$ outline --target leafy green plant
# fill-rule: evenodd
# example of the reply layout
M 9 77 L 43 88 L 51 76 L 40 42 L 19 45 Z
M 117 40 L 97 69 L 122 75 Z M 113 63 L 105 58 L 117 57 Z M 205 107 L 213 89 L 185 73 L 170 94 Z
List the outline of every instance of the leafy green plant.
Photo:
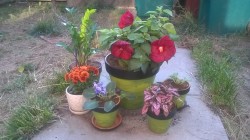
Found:
M 84 103 L 84 108 L 87 110 L 91 110 L 99 107 L 103 107 L 104 109 L 104 111 L 108 112 L 113 109 L 116 105 L 115 101 L 114 103 L 114 98 L 118 96 L 116 93 L 116 85 L 114 82 L 110 82 L 105 88 L 102 83 L 98 83 L 94 82 L 94 84 L 93 88 L 86 89 L 84 92 L 85 93 L 84 96 L 89 99 L 91 99 Z
M 86 65 L 89 58 L 95 51 L 95 48 L 91 47 L 91 43 L 94 37 L 94 34 L 96 30 L 96 24 L 94 24 L 90 18 L 96 11 L 95 9 L 87 9 L 85 12 L 85 13 L 81 20 L 82 20 L 82 22 L 80 26 L 80 29 L 73 23 L 69 21 L 66 21 L 62 23 L 66 26 L 67 26 L 70 32 L 71 40 L 71 44 L 69 45 L 64 44 L 66 43 L 61 42 L 57 43 L 57 46 L 62 47 L 63 47 L 68 51 L 74 55 L 76 64 L 79 66 L 81 66 Z M 66 9 L 73 17 L 76 10 L 75 8 L 66 8 Z
M 186 82 L 187 82 L 187 80 L 179 78 L 178 75 L 178 73 L 173 73 L 175 74 L 170 75 L 170 77 L 174 82 L 175 84 L 180 85 Z
M 137 16 L 134 20 L 134 16 L 128 10 L 122 15 L 118 24 L 120 28 L 106 29 L 99 30 L 100 34 L 99 39 L 103 48 L 108 48 L 111 50 L 111 54 L 118 59 L 118 64 L 121 69 L 137 71 L 140 70 L 146 72 L 150 66 L 153 68 L 162 64 L 162 62 L 170 60 L 175 53 L 175 48 L 173 40 L 175 40 L 179 37 L 176 35 L 175 26 L 171 23 L 169 18 L 164 15 L 172 16 L 172 12 L 167 9 L 163 9 L 163 7 L 157 7 L 156 11 L 150 11 L 146 13 L 150 15 L 149 19 L 143 20 L 138 17 Z
M 32 135 L 40 129 L 53 118 L 53 111 L 54 105 L 52 100 L 46 96 L 34 96 L 29 98 L 26 102 L 14 111 L 11 116 L 7 121 L 5 125 L 6 130 L 5 137 L 6 140 L 26 139 L 30 139 Z

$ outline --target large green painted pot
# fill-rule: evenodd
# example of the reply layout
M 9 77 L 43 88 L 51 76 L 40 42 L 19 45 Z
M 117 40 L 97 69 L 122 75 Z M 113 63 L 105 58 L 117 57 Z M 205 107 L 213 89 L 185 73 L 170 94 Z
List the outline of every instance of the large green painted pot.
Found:
M 130 98 L 123 98 L 121 101 L 121 107 L 125 108 L 126 109 L 137 109 L 142 107 L 143 105 L 143 97 L 144 99 L 143 91 L 147 88 L 154 82 L 155 76 L 158 72 L 160 67 L 159 66 L 153 69 L 148 70 L 145 74 L 141 71 L 135 71 L 137 72 L 131 71 L 121 70 L 121 69 L 113 67 L 111 63 L 110 64 L 110 60 L 113 61 L 114 57 L 110 54 L 105 57 L 105 65 L 106 69 L 110 76 L 111 80 L 111 81 L 115 82 L 118 88 L 124 92 L 129 94 Z
M 167 131 L 171 125 L 172 123 L 173 118 L 175 114 L 176 110 L 174 108 L 174 110 L 170 112 L 170 113 L 167 117 L 162 113 L 159 114 L 159 116 L 156 116 L 155 114 L 150 111 L 147 112 L 147 114 L 148 126 L 151 131 L 155 133 L 160 134 L 167 132 Z

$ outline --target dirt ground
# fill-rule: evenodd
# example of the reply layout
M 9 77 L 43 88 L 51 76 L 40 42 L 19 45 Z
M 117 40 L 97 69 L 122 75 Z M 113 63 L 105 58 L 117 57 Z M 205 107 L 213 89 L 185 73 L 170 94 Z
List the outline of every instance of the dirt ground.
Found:
M 30 74 L 32 77 L 32 81 L 24 91 L 20 90 L 13 92 L 0 92 L 0 136 L 3 131 L 3 125 L 10 115 L 12 110 L 25 101 L 26 98 L 32 94 L 40 94 L 46 87 L 46 80 L 52 77 L 55 72 L 65 70 L 66 68 L 73 58 L 70 54 L 63 49 L 55 46 L 55 42 L 61 41 L 70 42 L 70 38 L 68 37 L 67 33 L 63 28 L 60 35 L 55 37 L 41 36 L 35 37 L 28 34 L 32 26 L 34 26 L 36 22 L 47 16 L 54 16 L 54 12 L 48 10 L 44 10 L 44 8 L 30 7 L 25 4 L 10 4 L 6 5 L 0 6 L 0 12 L 4 6 L 9 6 L 9 8 L 14 9 L 15 13 L 11 13 L 4 17 L 0 17 L 0 91 L 9 83 L 21 74 L 17 70 L 21 65 L 30 63 L 36 67 L 35 71 Z M 240 57 L 236 59 L 242 62 L 239 66 L 239 89 L 236 97 L 239 108 L 239 114 L 242 115 L 242 125 L 247 125 L 250 127 L 250 86 L 250 37 L 246 38 L 239 38 L 235 41 L 235 45 L 231 43 L 230 51 L 235 53 L 231 56 Z M 98 24 L 102 27 L 111 27 L 115 25 L 109 23 L 115 23 L 118 21 L 117 14 L 120 14 L 122 10 L 116 11 L 112 9 L 103 9 L 96 14 L 95 18 Z M 248 132 L 250 132 L 250 128 L 248 128 Z

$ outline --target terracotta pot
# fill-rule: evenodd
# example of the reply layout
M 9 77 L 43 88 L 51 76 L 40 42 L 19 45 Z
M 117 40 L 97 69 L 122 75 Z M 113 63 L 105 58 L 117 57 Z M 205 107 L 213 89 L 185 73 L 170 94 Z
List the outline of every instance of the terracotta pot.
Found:
M 125 108 L 126 109 L 137 109 L 142 107 L 143 105 L 143 97 L 144 99 L 143 91 L 150 86 L 153 82 L 155 78 L 155 76 L 158 72 L 160 67 L 157 67 L 153 69 L 149 69 L 145 74 L 141 71 L 135 71 L 137 72 L 124 70 L 114 67 L 110 62 L 110 61 L 115 58 L 110 54 L 105 57 L 105 67 L 110 76 L 111 81 L 115 82 L 117 87 L 125 93 L 128 93 L 131 98 L 123 98 L 121 102 L 121 107 Z
M 66 90 L 66 95 L 69 106 L 69 110 L 74 114 L 79 115 L 85 114 L 89 112 L 89 110 L 84 110 L 83 107 L 84 104 L 87 99 L 82 95 L 74 95 L 69 93 L 68 90 L 69 87 L 67 87 Z
M 153 112 L 149 111 L 147 113 L 148 126 L 151 131 L 155 133 L 162 134 L 160 133 L 165 133 L 169 128 L 171 126 L 174 115 L 175 115 L 176 109 L 173 109 L 169 114 L 167 117 L 161 112 L 159 115 L 160 116 L 156 116 Z

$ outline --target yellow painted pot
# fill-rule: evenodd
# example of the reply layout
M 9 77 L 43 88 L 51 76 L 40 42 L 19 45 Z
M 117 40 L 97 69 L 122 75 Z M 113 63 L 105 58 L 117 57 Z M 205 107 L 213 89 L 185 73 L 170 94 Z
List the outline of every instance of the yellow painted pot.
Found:
M 127 95 L 130 97 L 126 97 L 121 100 L 121 107 L 125 108 L 126 109 L 137 109 L 143 106 L 143 102 L 144 94 L 143 95 L 144 90 L 150 86 L 153 82 L 155 78 L 155 76 L 154 76 L 147 78 L 139 80 L 131 80 L 118 78 L 111 75 L 110 74 L 111 81 L 115 82 L 118 88 L 124 92 L 129 94 Z
M 114 66 L 111 65 L 116 64 L 117 64 L 117 58 L 116 58 L 110 54 L 105 57 L 105 67 L 110 76 L 111 80 L 111 81 L 115 82 L 117 87 L 124 93 L 127 93 L 128 96 L 122 99 L 121 103 L 121 107 L 125 108 L 126 109 L 137 109 L 142 107 L 143 105 L 143 100 L 144 96 L 143 93 L 146 88 L 147 88 L 154 82 L 155 76 L 158 72 L 160 67 L 160 65 L 157 66 L 153 68 L 149 68 L 144 74 L 141 70 L 135 71 L 129 71 L 120 69 Z

